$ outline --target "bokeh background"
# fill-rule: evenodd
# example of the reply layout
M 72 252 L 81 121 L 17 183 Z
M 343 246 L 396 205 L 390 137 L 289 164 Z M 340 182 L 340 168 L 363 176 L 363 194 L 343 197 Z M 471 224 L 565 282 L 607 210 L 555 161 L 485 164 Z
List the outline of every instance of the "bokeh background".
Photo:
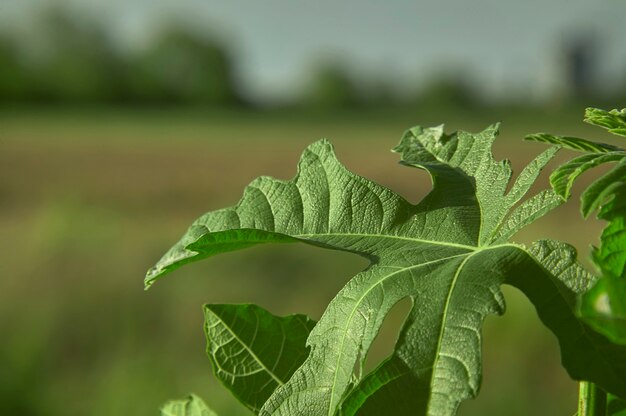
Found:
M 264 247 L 225 255 L 183 268 L 144 293 L 143 274 L 199 214 L 236 203 L 245 185 L 258 175 L 292 177 L 299 154 L 308 143 L 326 136 L 335 143 L 339 157 L 352 171 L 387 185 L 415 203 L 428 192 L 430 182 L 423 173 L 397 166 L 397 157 L 388 152 L 406 128 L 418 124 L 477 131 L 498 120 L 504 123 L 494 154 L 511 159 L 517 171 L 544 146 L 520 141 L 525 134 L 541 131 L 612 140 L 581 121 L 585 106 L 624 107 L 626 100 L 626 28 L 623 21 L 626 6 L 619 0 L 596 2 L 576 0 L 505 2 L 492 0 L 398 1 L 177 0 L 2 0 L 0 8 L 0 415 L 152 415 L 164 401 L 195 391 L 222 415 L 248 415 L 213 378 L 204 351 L 201 305 L 206 302 L 256 302 L 278 314 L 301 312 L 318 319 L 327 303 L 351 275 L 366 265 L 359 257 L 307 247 Z M 572 415 L 576 408 L 576 385 L 560 367 L 556 341 L 540 324 L 530 304 L 513 289 L 505 288 L 509 312 L 503 317 L 489 317 L 485 323 L 483 387 L 479 398 L 462 404 L 460 415 Z M 602 224 L 581 220 L 575 199 L 514 238 L 523 243 L 547 236 L 574 243 L 584 259 Z M 373 367 L 389 352 L 407 305 L 400 305 L 386 322 L 368 366 Z

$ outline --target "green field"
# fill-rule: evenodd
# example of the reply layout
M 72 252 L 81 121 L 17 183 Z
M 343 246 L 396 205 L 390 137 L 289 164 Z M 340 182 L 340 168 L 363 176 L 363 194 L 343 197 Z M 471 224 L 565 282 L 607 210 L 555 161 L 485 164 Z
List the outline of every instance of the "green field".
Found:
M 204 398 L 222 415 L 246 415 L 213 378 L 204 351 L 201 304 L 255 302 L 278 314 L 304 312 L 317 319 L 328 301 L 353 273 L 366 265 L 362 258 L 308 247 L 265 247 L 221 256 L 180 270 L 145 293 L 141 284 L 145 272 L 200 213 L 235 203 L 247 183 L 260 174 L 286 178 L 293 176 L 299 154 L 308 143 L 325 136 L 335 143 L 338 156 L 354 172 L 390 187 L 415 203 L 428 192 L 430 182 L 424 173 L 398 166 L 397 156 L 387 151 L 397 143 L 403 130 L 415 124 L 432 125 L 446 122 L 450 129 L 478 130 L 495 121 L 503 120 L 502 133 L 495 150 L 496 158 L 510 157 L 517 171 L 545 146 L 520 141 L 524 134 L 542 131 L 607 139 L 604 135 L 582 123 L 582 109 L 550 112 L 491 112 L 383 111 L 334 115 L 326 113 L 240 113 L 174 109 L 128 110 L 84 110 L 4 109 L 0 115 L 0 249 L 2 253 L 0 288 L 0 329 L 4 335 L 0 348 L 0 415 L 151 415 L 164 401 L 193 391 Z M 529 303 L 511 288 L 507 289 L 508 315 L 488 318 L 485 328 L 483 391 L 478 399 L 463 404 L 460 415 L 572 415 L 576 407 L 576 386 L 560 367 L 556 340 L 541 327 Z M 601 224 L 581 220 L 574 201 L 541 220 L 517 239 L 520 243 L 547 236 L 572 242 L 587 257 L 587 242 L 596 240 Z M 390 350 L 403 311 L 400 306 L 377 341 L 371 367 Z

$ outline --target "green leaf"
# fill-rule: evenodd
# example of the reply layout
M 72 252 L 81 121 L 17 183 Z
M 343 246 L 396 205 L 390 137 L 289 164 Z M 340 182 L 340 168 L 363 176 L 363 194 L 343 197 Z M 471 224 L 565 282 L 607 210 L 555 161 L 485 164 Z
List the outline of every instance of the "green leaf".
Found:
M 479 245 L 489 244 L 499 241 L 504 241 L 528 223 L 550 211 L 563 202 L 547 192 L 539 197 L 540 201 L 525 201 L 516 212 L 510 213 L 515 204 L 526 194 L 544 167 L 554 156 L 558 150 L 554 148 L 546 150 L 525 167 L 513 185 L 509 193 L 504 195 L 512 173 L 509 160 L 497 162 L 492 157 L 491 146 L 498 133 L 498 125 L 494 125 L 476 136 L 462 131 L 457 134 L 447 135 L 443 132 L 443 126 L 428 128 L 416 127 L 407 131 L 399 144 L 394 150 L 402 155 L 402 163 L 429 171 L 433 179 L 433 184 L 450 192 L 458 192 L 461 184 L 463 193 L 455 195 L 456 200 L 477 199 L 480 211 L 480 222 L 476 222 L 480 227 Z M 436 210 L 443 206 L 448 208 L 453 200 L 447 192 L 432 192 L 420 205 L 427 209 Z M 434 200 L 443 196 L 443 201 Z
M 618 211 L 616 210 L 623 208 L 624 204 L 620 196 L 626 195 L 624 191 L 624 185 L 626 182 L 626 153 L 624 153 L 620 162 L 611 170 L 595 181 L 585 190 L 581 196 L 581 211 L 585 217 L 595 210 L 602 208 L 598 218 L 609 220 L 614 216 L 625 216 L 622 210 Z
M 541 320 L 557 337 L 561 350 L 562 363 L 573 379 L 591 381 L 603 389 L 626 399 L 626 381 L 623 376 L 626 372 L 626 347 L 615 344 L 601 334 L 596 332 L 587 324 L 576 317 L 576 304 L 578 296 L 588 291 L 596 280 L 575 261 L 576 255 L 575 249 L 567 244 L 550 241 L 541 241 L 534 244 L 530 250 L 540 266 L 549 272 L 551 279 L 537 279 L 538 274 L 519 275 L 509 282 L 524 292 L 534 305 Z
M 562 165 L 553 172 L 550 178 L 553 190 L 564 199 L 570 198 L 573 184 L 580 175 L 592 168 L 607 163 L 617 163 L 614 167 L 594 181 L 581 195 L 581 212 L 585 218 L 595 211 L 599 211 L 598 218 L 607 222 L 600 238 L 600 247 L 592 249 L 592 259 L 600 271 L 602 277 L 588 292 L 583 294 L 579 301 L 579 315 L 593 328 L 606 336 L 614 342 L 626 345 L 626 151 L 613 146 L 594 143 L 583 139 L 558 137 L 544 134 L 537 134 L 527 138 L 585 151 L 590 153 L 576 158 Z M 611 133 L 626 135 L 626 111 L 612 110 L 608 112 L 600 109 L 588 108 L 585 115 L 585 122 L 606 128 Z
M 558 338 L 561 348 L 563 364 L 571 376 L 576 379 L 587 379 L 604 380 L 604 385 L 611 385 L 624 392 L 623 374 L 626 370 L 624 359 L 624 348 L 617 347 L 579 320 L 575 313 L 576 296 L 586 291 L 595 279 L 577 263 L 575 249 L 567 244 L 550 241 L 541 241 L 534 244 L 529 251 L 532 257 L 521 256 L 524 263 L 507 274 L 505 282 L 521 290 L 534 305 L 541 320 Z M 410 316 L 402 331 L 393 356 L 366 377 L 343 402 L 341 415 L 373 416 L 383 414 L 390 403 L 398 404 L 393 413 L 401 415 L 428 414 L 428 386 L 424 384 L 422 374 L 431 370 L 415 360 L 421 355 L 416 353 L 415 339 L 424 335 L 419 326 L 419 320 L 429 318 L 419 315 L 419 309 L 414 309 L 415 314 Z M 475 349 L 480 346 L 481 338 L 479 331 L 472 336 Z M 459 344 L 468 342 L 468 337 L 459 337 Z
M 615 109 L 608 111 L 595 108 L 587 108 L 585 112 L 585 122 L 605 128 L 610 132 L 617 135 L 626 136 L 626 109 L 619 110 Z
M 550 147 L 538 156 L 525 167 L 520 174 L 507 195 L 508 200 L 507 205 L 512 206 L 520 200 L 530 189 L 535 182 L 544 167 L 549 163 L 559 150 L 559 147 Z
M 180 400 L 173 400 L 166 403 L 161 409 L 161 416 L 217 416 L 217 414 L 206 405 L 202 399 L 192 393 L 187 398 Z
M 525 201 L 513 210 L 496 235 L 495 242 L 506 242 L 518 231 L 546 214 L 563 203 L 563 201 L 552 189 L 541 191 L 541 192 Z
M 592 258 L 601 273 L 602 277 L 591 290 L 583 295 L 580 301 L 580 314 L 591 326 L 615 342 L 626 345 L 626 154 L 614 168 L 591 184 L 583 193 L 581 209 L 585 217 L 594 211 L 599 210 L 598 218 L 607 221 L 607 226 L 603 229 L 600 239 L 601 243 L 599 247 L 592 250 Z
M 609 153 L 593 153 L 584 155 L 571 160 L 558 167 L 550 176 L 550 181 L 552 186 L 556 193 L 565 199 L 569 199 L 572 187 L 576 179 L 587 170 L 605 163 L 619 161 L 626 157 L 626 153 L 622 152 L 611 152 Z
M 601 207 L 598 218 L 609 222 L 603 230 L 601 237 L 601 244 L 599 248 L 595 248 L 592 252 L 592 258 L 601 270 L 604 276 L 611 276 L 626 279 L 626 177 L 624 181 L 612 183 L 607 189 L 604 195 L 607 199 Z M 613 194 L 610 197 L 609 192 Z
M 305 342 L 315 322 L 304 315 L 293 315 L 285 317 L 274 316 L 257 305 L 231 305 L 209 304 L 204 306 L 205 320 L 205 332 L 207 339 L 207 353 L 212 364 L 215 375 L 240 401 L 256 414 L 277 387 L 284 384 L 305 359 L 308 353 Z
M 609 144 L 599 143 L 580 138 L 568 136 L 557 136 L 546 133 L 537 133 L 535 134 L 527 135 L 524 140 L 547 143 L 573 150 L 585 152 L 604 153 L 624 150 L 623 149 Z
M 478 134 L 463 132 L 447 135 L 441 127 L 409 129 L 396 149 L 405 165 L 429 171 L 434 189 L 416 206 L 391 191 L 349 172 L 338 161 L 328 141 L 316 142 L 303 153 L 295 179 L 286 182 L 262 176 L 247 187 L 240 202 L 234 207 L 208 213 L 196 220 L 184 237 L 147 273 L 147 286 L 179 265 L 233 249 L 274 241 L 283 243 L 299 241 L 322 247 L 356 253 L 370 259 L 369 267 L 352 278 L 330 303 L 308 338 L 309 356 L 284 385 L 278 387 L 260 410 L 259 415 L 331 415 L 341 412 L 351 415 L 392 382 L 406 376 L 412 389 L 406 404 L 393 403 L 403 409 L 393 414 L 453 415 L 461 401 L 477 395 L 481 378 L 481 325 L 488 313 L 502 313 L 505 305 L 499 285 L 510 280 L 521 281 L 530 298 L 560 299 L 554 313 L 560 319 L 568 317 L 568 325 L 557 329 L 574 376 L 592 380 L 617 395 L 626 396 L 626 386 L 620 366 L 606 366 L 604 354 L 590 354 L 567 346 L 582 336 L 592 336 L 589 342 L 602 348 L 606 345 L 583 330 L 573 314 L 574 303 L 571 291 L 563 281 L 589 277 L 576 274 L 578 269 L 567 267 L 565 274 L 555 274 L 542 263 L 551 261 L 549 256 L 540 260 L 532 252 L 503 240 L 562 201 L 545 193 L 514 209 L 554 151 L 541 154 L 506 193 L 511 175 L 510 163 L 494 161 L 490 150 L 498 132 L 495 125 Z M 406 297 L 413 299 L 413 306 L 391 358 L 370 377 L 360 375 L 370 347 L 387 313 L 395 304 Z M 541 303 L 541 314 L 549 323 L 553 312 L 549 305 Z M 610 353 L 626 362 L 626 350 L 618 348 Z M 590 365 L 579 370 L 577 360 Z M 359 390 L 358 398 L 350 393 Z

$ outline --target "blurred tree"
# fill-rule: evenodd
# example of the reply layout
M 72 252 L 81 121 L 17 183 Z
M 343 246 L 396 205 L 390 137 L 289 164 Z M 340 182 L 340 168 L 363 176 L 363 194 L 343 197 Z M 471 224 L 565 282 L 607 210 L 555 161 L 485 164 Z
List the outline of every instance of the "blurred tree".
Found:
M 215 42 L 194 35 L 181 29 L 172 29 L 163 34 L 153 46 L 143 53 L 124 56 L 113 48 L 105 30 L 89 22 L 79 21 L 62 10 L 52 9 L 42 13 L 41 22 L 37 25 L 36 40 L 44 46 L 27 61 L 20 53 L 23 45 L 0 36 L 0 103 L 28 102 L 51 103 L 185 103 L 220 106 L 225 105 L 242 104 L 243 100 L 237 90 L 234 78 L 232 61 L 226 50 Z
M 106 102 L 119 98 L 125 88 L 122 77 L 124 64 L 112 48 L 102 29 L 93 26 L 81 25 L 62 12 L 52 11 L 45 19 L 42 29 L 47 45 L 45 54 L 31 70 L 33 76 L 35 100 L 46 102 Z
M 27 71 L 24 64 L 21 60 L 16 47 L 6 39 L 0 39 L 0 103 L 22 101 L 31 95 L 31 89 Z
M 442 76 L 426 85 L 426 88 L 414 99 L 420 104 L 445 108 L 468 108 L 478 106 L 478 100 L 476 94 L 472 89 L 469 83 L 460 76 L 447 75 L 449 76 Z
M 186 103 L 217 105 L 227 105 L 238 104 L 242 102 L 237 90 L 233 74 L 232 60 L 226 51 L 216 43 L 207 39 L 202 39 L 180 29 L 172 29 L 161 36 L 153 47 L 134 59 L 128 72 L 130 93 L 132 99 L 151 102 Z
M 318 69 L 314 74 L 309 90 L 304 99 L 305 104 L 316 108 L 329 109 L 344 109 L 354 107 L 362 104 L 363 99 L 360 95 L 360 90 L 346 72 L 339 66 L 335 64 L 325 64 Z

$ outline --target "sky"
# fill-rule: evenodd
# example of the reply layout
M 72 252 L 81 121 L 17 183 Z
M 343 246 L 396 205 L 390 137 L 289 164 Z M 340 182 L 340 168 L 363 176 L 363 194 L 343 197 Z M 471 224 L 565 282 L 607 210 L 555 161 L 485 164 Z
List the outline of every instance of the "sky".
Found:
M 412 91 L 429 80 L 448 74 L 460 74 L 480 86 L 486 95 L 498 96 L 512 91 L 539 99 L 560 87 L 562 82 L 559 61 L 561 47 L 568 37 L 577 33 L 592 33 L 604 43 L 599 53 L 601 76 L 609 89 L 614 80 L 623 81 L 626 70 L 626 3 L 622 0 L 528 0 L 522 1 L 488 0 L 389 1 L 371 0 L 12 0 L 0 0 L 0 27 L 26 32 L 29 26 L 25 22 L 46 4 L 61 4 L 75 13 L 104 23 L 119 44 L 126 48 L 139 48 L 148 42 L 157 29 L 173 19 L 200 32 L 212 34 L 229 47 L 234 55 L 238 79 L 250 96 L 273 100 L 289 99 L 301 92 L 315 69 L 326 62 L 337 63 L 350 71 L 357 80 L 377 80 L 398 91 Z

